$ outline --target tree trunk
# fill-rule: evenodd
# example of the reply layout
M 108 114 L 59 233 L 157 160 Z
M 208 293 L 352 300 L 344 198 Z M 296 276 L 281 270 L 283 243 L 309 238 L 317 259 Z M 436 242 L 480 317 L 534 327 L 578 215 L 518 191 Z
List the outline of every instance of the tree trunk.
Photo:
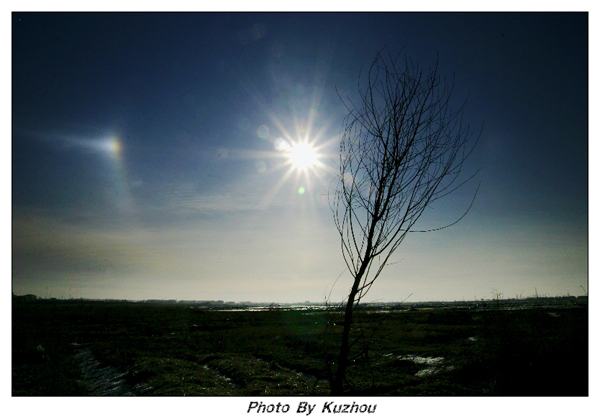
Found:
M 333 396 L 341 396 L 343 393 L 343 385 L 349 360 L 348 357 L 350 348 L 349 345 L 349 337 L 353 315 L 354 303 L 362 277 L 367 266 L 364 263 L 356 277 L 352 288 L 349 294 L 347 303 L 345 308 L 343 332 L 338 361 L 338 366 L 332 386 L 331 391 Z

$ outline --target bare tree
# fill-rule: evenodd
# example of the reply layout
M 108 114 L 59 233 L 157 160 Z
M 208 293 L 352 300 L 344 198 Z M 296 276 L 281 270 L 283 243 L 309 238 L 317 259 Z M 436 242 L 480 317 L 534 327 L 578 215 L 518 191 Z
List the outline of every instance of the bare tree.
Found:
M 332 393 L 342 395 L 351 346 L 350 337 L 353 313 L 406 236 L 427 208 L 435 201 L 455 191 L 474 176 L 462 180 L 463 165 L 475 146 L 478 138 L 473 139 L 468 125 L 463 123 L 464 101 L 454 113 L 450 108 L 453 86 L 439 77 L 437 61 L 433 68 L 425 71 L 408 58 L 385 56 L 379 52 L 365 74 L 360 76 L 358 86 L 360 102 L 356 104 L 350 100 L 341 98 L 348 111 L 344 124 L 339 151 L 340 162 L 335 191 L 329 196 L 335 224 L 341 239 L 341 252 L 353 282 L 345 304 L 343 329 L 337 368 L 332 384 Z M 476 195 L 476 190 L 472 201 L 462 216 L 450 225 L 418 232 L 433 231 L 449 227 L 460 221 L 470 210 Z

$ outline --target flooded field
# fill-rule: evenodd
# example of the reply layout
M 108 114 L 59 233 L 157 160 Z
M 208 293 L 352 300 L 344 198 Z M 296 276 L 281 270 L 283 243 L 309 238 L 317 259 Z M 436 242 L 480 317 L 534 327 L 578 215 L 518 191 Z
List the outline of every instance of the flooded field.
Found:
M 91 395 L 96 396 L 212 396 L 327 395 L 343 321 L 341 313 L 320 308 L 294 309 L 211 310 L 194 307 L 125 303 L 38 301 L 13 304 L 12 356 L 12 391 L 15 396 Z M 588 306 L 542 307 L 517 310 L 483 310 L 430 308 L 426 310 L 366 310 L 356 316 L 354 326 L 354 351 L 348 373 L 347 392 L 352 395 L 437 396 L 582 396 L 588 395 Z

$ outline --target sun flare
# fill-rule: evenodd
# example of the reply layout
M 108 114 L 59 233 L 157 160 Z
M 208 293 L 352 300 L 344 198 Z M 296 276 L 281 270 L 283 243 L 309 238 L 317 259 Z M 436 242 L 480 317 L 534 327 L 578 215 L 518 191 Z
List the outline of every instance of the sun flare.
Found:
M 314 166 L 318 163 L 318 156 L 315 150 L 312 146 L 307 143 L 298 143 L 291 146 L 288 153 L 290 162 L 294 168 L 301 170 L 305 170 Z

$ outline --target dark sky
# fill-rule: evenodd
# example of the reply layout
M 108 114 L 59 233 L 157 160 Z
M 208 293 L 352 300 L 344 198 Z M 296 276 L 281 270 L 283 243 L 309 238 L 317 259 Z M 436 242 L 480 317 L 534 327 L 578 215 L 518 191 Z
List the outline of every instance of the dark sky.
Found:
M 423 219 L 423 226 L 436 227 L 460 217 L 480 181 L 480 191 L 469 215 L 453 228 L 434 233 L 410 235 L 396 253 L 398 263 L 388 268 L 368 296 L 371 301 L 400 301 L 410 294 L 413 301 L 491 298 L 495 290 L 509 297 L 535 295 L 581 295 L 587 287 L 588 181 L 588 14 L 582 13 L 54 13 L 12 13 L 12 292 L 52 297 L 218 299 L 238 301 L 322 301 L 344 267 L 327 197 L 345 110 L 336 94 L 355 99 L 359 71 L 383 48 L 394 54 L 401 51 L 428 68 L 439 57 L 440 72 L 455 83 L 456 104 L 468 96 L 465 116 L 473 131 L 484 130 L 466 171 L 482 170 L 474 181 L 444 201 L 439 201 Z M 318 154 L 318 163 L 304 172 L 291 165 L 282 143 L 310 143 Z M 341 276 L 332 295 L 340 300 L 350 285 L 348 274 Z

